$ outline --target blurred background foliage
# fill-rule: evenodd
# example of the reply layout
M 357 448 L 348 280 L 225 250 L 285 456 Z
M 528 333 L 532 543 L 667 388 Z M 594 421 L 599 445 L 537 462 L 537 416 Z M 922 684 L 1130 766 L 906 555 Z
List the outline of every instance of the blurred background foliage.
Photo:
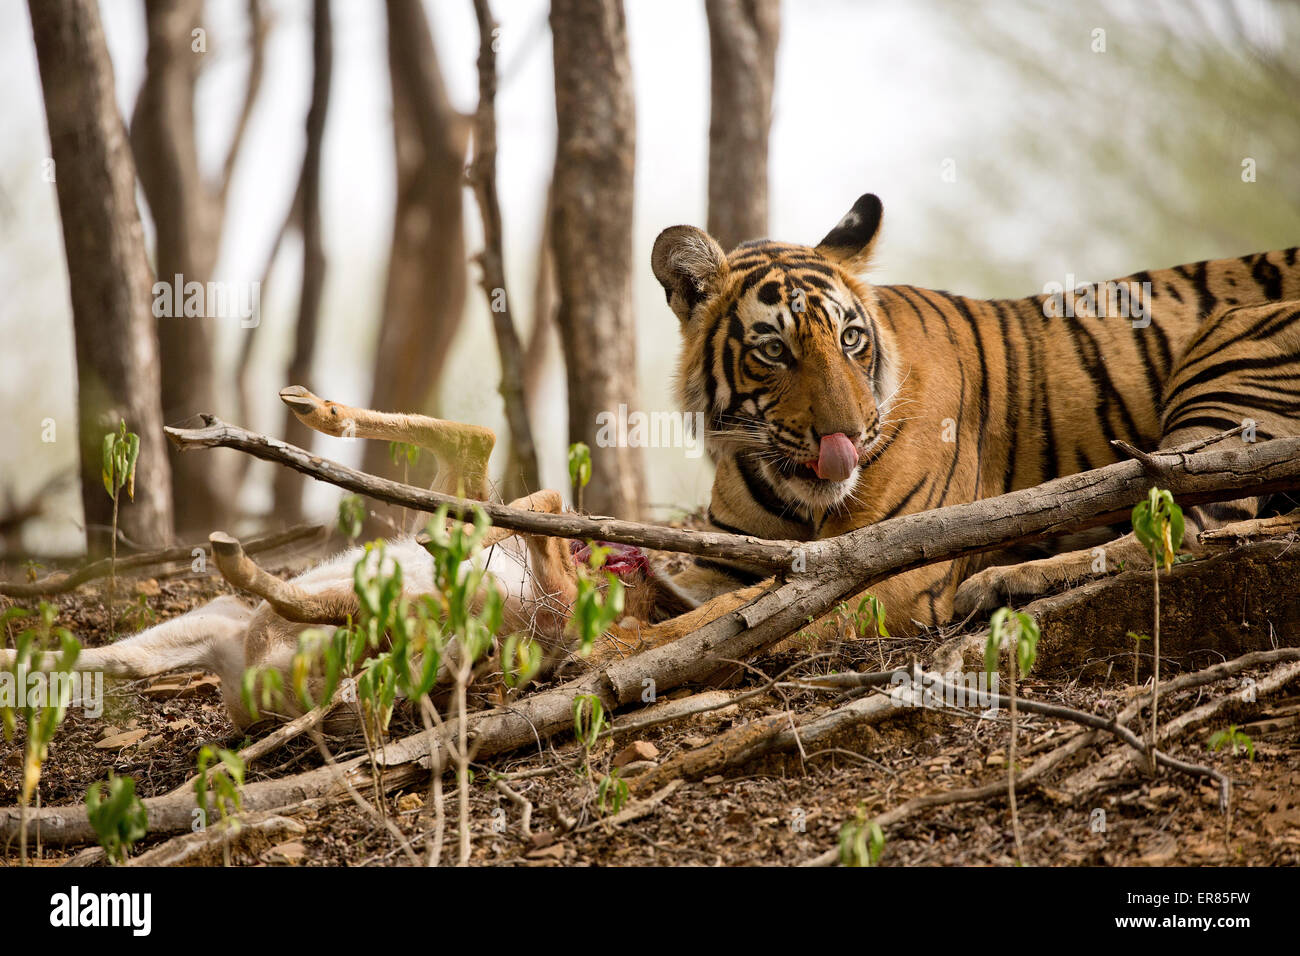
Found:
M 770 233 L 783 239 L 814 243 L 863 191 L 885 200 L 885 234 L 872 278 L 990 296 L 1032 295 L 1048 281 L 1100 279 L 1156 267 L 1300 243 L 1300 66 L 1300 4 L 1270 0 L 1172 3 L 924 0 L 906 5 L 845 0 L 788 0 L 782 7 L 770 150 Z M 41 174 L 48 147 L 25 4 L 7 0 L 0 4 L 0 80 L 6 91 L 0 165 L 0 509 L 28 500 L 62 473 L 70 480 L 50 487 L 41 516 L 25 525 L 20 547 L 42 553 L 75 552 L 82 545 L 75 480 L 75 378 L 66 269 L 53 187 Z M 338 3 L 335 7 L 334 85 L 323 149 L 322 214 L 327 273 L 310 386 L 319 394 L 358 405 L 367 402 L 391 236 L 394 192 L 392 119 L 382 4 Z M 649 248 L 660 228 L 679 222 L 705 224 L 709 117 L 709 44 L 702 0 L 631 0 L 626 4 L 637 125 L 633 288 L 642 406 L 671 409 L 677 326 L 649 269 Z M 311 78 L 309 2 L 270 0 L 264 95 L 250 121 L 246 153 L 236 169 L 215 277 L 242 283 L 260 278 L 295 189 Z M 544 0 L 500 2 L 499 172 L 508 281 L 518 302 L 533 288 L 556 133 L 550 39 Z M 242 98 L 249 30 L 241 0 L 207 0 L 208 45 L 195 104 L 201 160 L 216 173 Z M 263 290 L 247 426 L 273 432 L 281 425 L 277 392 L 292 345 L 302 251 L 288 235 Z M 484 299 L 472 288 L 440 387 L 439 414 L 503 429 L 497 358 Z M 428 0 L 425 6 L 451 103 L 468 115 L 477 100 L 477 37 L 470 0 Z M 122 115 L 129 117 L 144 74 L 144 18 L 137 0 L 101 0 Z M 555 349 L 539 351 L 544 383 L 532 412 L 545 485 L 566 488 L 563 369 Z M 671 448 L 646 452 L 649 497 L 660 518 L 707 501 L 709 465 Z M 271 467 L 256 464 L 238 502 L 246 523 L 256 524 L 270 506 Z M 217 364 L 228 376 L 248 332 L 227 321 L 216 330 Z M 331 515 L 339 490 L 315 484 L 308 489 L 308 515 Z M 357 465 L 358 446 L 321 438 L 317 452 Z M 466 248 L 481 248 L 479 218 L 467 191 Z M 57 441 L 41 441 L 46 419 L 56 421 Z M 1245 160 L 1254 160 L 1255 182 L 1242 181 Z M 516 306 L 525 334 L 534 316 Z

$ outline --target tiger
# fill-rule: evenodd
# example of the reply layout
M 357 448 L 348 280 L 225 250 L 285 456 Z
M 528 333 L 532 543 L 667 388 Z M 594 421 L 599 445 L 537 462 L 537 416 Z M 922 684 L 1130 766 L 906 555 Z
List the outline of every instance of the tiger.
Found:
M 1300 434 L 1300 268 L 1297 247 L 1138 273 L 1097 286 L 1107 293 L 1052 288 L 1024 298 L 984 300 L 908 285 L 874 285 L 864 278 L 880 235 L 883 204 L 868 193 L 813 247 L 768 240 L 746 241 L 727 253 L 706 231 L 684 224 L 663 229 L 653 245 L 651 265 L 682 332 L 675 387 L 682 410 L 706 424 L 705 444 L 716 470 L 705 521 L 710 530 L 801 541 L 831 537 L 893 517 L 994 496 L 1117 461 L 1117 438 L 1139 448 L 1168 448 L 1238 427 L 1242 441 Z M 1095 537 L 1080 533 L 1044 557 L 1015 552 L 966 557 L 901 573 L 870 588 L 902 633 L 939 625 L 1086 578 L 1096 570 Z M 673 580 L 683 591 L 701 600 L 763 579 L 763 571 L 732 561 L 699 558 Z M 1252 498 L 1187 509 L 1187 547 L 1196 549 L 1196 532 L 1260 514 L 1269 502 Z M 1104 546 L 1110 567 L 1145 554 L 1130 534 Z

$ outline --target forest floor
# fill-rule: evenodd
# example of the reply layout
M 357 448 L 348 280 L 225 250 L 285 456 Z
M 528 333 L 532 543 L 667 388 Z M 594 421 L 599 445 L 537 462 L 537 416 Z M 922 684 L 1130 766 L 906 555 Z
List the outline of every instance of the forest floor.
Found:
M 819 752 L 774 755 L 702 779 L 681 781 L 657 803 L 632 801 L 641 814 L 615 823 L 600 812 L 596 784 L 634 741 L 653 765 L 703 746 L 745 721 L 787 711 L 799 719 L 828 710 L 830 693 L 774 691 L 652 729 L 611 738 L 586 758 L 570 736 L 475 765 L 468 798 L 472 863 L 505 865 L 789 865 L 809 860 L 836 846 L 841 826 L 861 811 L 873 816 L 918 795 L 1006 780 L 1007 716 L 927 707 L 865 728 Z M 1173 755 L 1224 771 L 1234 783 L 1231 819 L 1219 810 L 1217 792 L 1207 781 L 1165 771 L 1155 778 L 1136 770 L 1107 785 L 1085 805 L 1069 802 L 1054 786 L 1097 754 L 1091 745 L 1041 779 L 1017 789 L 1024 862 L 1033 865 L 1300 865 L 1300 700 L 1293 689 L 1238 717 L 1254 741 L 1255 759 L 1207 748 L 1209 734 L 1228 725 L 1229 715 L 1176 742 Z M 226 718 L 215 678 L 195 675 L 112 685 L 98 718 L 71 708 L 50 747 L 39 790 L 42 806 L 80 805 L 90 784 L 113 773 L 132 776 L 140 797 L 163 795 L 194 775 L 198 750 L 205 744 L 235 749 L 247 742 Z M 387 820 L 347 799 L 298 815 L 306 830 L 269 846 L 235 847 L 233 865 L 401 865 L 427 859 L 434 829 L 430 789 L 423 785 L 376 801 Z M 1007 799 L 934 807 L 887 828 L 882 865 L 1011 865 L 1016 855 Z M 121 633 L 172 617 L 229 590 L 218 575 L 119 579 L 117 611 Z M 924 637 L 853 642 L 833 649 L 833 658 L 800 663 L 799 653 L 772 654 L 754 661 L 741 689 L 794 666 L 791 675 L 900 667 L 927 642 Z M 1030 679 L 1019 688 L 1022 695 L 1095 713 L 1113 712 L 1129 700 L 1122 665 L 1103 683 Z M 106 581 L 53 599 L 59 622 L 90 647 L 107 641 Z M 248 781 L 287 776 L 323 765 L 318 745 L 302 737 L 250 767 Z M 1078 731 L 1072 723 L 1020 714 L 1021 767 Z M 1161 699 L 1162 721 L 1241 685 L 1250 673 Z M 13 742 L 0 742 L 0 807 L 18 800 L 23 727 Z M 443 795 L 448 814 L 440 861 L 455 862 L 459 835 L 455 781 L 448 776 Z M 509 786 L 532 805 L 531 835 L 522 833 L 520 807 L 494 788 L 491 772 L 509 774 Z M 63 863 L 80 848 L 31 847 L 43 865 Z M 326 740 L 336 760 L 365 753 L 357 740 Z M 18 865 L 18 848 L 0 846 L 0 866 Z M 398 717 L 391 736 L 414 731 Z M 159 844 L 160 837 L 145 837 L 134 852 Z M 677 699 L 699 689 L 682 688 L 666 696 Z

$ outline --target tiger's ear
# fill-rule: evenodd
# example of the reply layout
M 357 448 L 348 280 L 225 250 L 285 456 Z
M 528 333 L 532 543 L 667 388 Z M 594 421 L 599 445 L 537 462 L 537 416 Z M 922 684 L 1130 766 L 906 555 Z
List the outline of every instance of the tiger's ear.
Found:
M 683 323 L 689 322 L 697 305 L 720 291 L 729 270 L 723 249 L 709 234 L 695 227 L 679 225 L 664 229 L 656 239 L 652 252 L 652 270 L 665 291 L 668 303 L 674 312 Z
M 879 231 L 882 215 L 882 203 L 875 194 L 865 194 L 856 201 L 852 208 L 816 247 L 816 251 L 853 272 L 862 272 L 867 268 Z

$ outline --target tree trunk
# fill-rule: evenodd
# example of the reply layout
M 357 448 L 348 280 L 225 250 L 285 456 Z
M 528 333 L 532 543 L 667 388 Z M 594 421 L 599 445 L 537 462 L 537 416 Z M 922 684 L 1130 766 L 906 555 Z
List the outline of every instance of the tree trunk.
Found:
M 487 0 L 473 0 L 480 36 L 479 71 L 479 101 L 475 116 L 473 160 L 469 170 L 469 179 L 475 191 L 484 229 L 484 248 L 477 258 L 482 274 L 481 282 L 492 319 L 501 369 L 499 392 L 503 399 L 509 431 L 509 459 L 519 470 L 505 474 L 503 498 L 511 500 L 541 489 L 537 457 L 526 401 L 522 346 L 514 320 L 513 303 L 506 286 L 502 223 L 497 185 L 497 165 L 496 100 L 497 80 L 495 23 Z
M 309 386 L 319 324 L 319 313 L 326 267 L 321 228 L 320 198 L 322 145 L 331 84 L 333 57 L 331 13 L 329 0 L 313 0 L 313 78 L 311 99 L 306 122 L 306 146 L 298 190 L 303 248 L 302 282 L 293 349 L 286 378 L 290 384 Z M 303 513 L 303 494 L 305 483 L 299 475 L 285 475 L 281 470 L 273 478 L 273 511 L 278 521 L 286 525 L 300 523 Z M 288 442 L 310 448 L 313 434 L 286 409 L 281 433 Z
M 463 179 L 469 125 L 448 100 L 428 22 L 418 0 L 387 0 L 388 43 L 397 187 L 391 252 L 378 342 L 370 407 L 381 410 L 438 415 L 439 388 L 451 341 L 461 323 L 466 299 L 467 275 L 463 229 Z M 393 464 L 384 445 L 370 441 L 365 448 L 363 468 L 370 473 L 401 478 L 403 467 Z M 432 477 L 432 462 L 422 461 L 410 472 L 409 480 L 427 485 Z M 375 510 L 395 521 L 401 510 L 380 506 Z
M 709 27 L 711 68 L 711 108 L 707 230 L 728 250 L 745 240 L 766 237 L 768 226 L 768 148 L 780 17 L 779 0 L 706 0 L 705 7 Z
M 556 92 L 557 141 L 552 218 L 559 301 L 556 319 L 566 357 L 570 442 L 584 442 L 591 448 L 592 476 L 583 498 L 590 511 L 631 518 L 639 517 L 645 497 L 641 448 L 597 445 L 598 414 L 617 414 L 619 404 L 638 410 L 636 343 L 631 290 L 635 117 L 625 19 L 621 0 L 552 0 L 551 13 Z
M 533 323 L 528 336 L 523 358 L 523 388 L 525 405 L 530 410 L 533 422 L 539 420 L 546 373 L 557 350 L 557 334 L 554 315 L 556 306 L 555 271 L 551 232 L 552 191 L 548 185 L 547 200 L 537 252 L 532 300 Z M 503 500 L 513 500 L 521 496 L 522 484 L 512 484 L 514 477 L 523 474 L 522 466 L 512 446 L 507 462 L 505 474 Z
M 194 114 L 195 87 L 205 52 L 193 50 L 192 30 L 202 26 L 203 0 L 177 0 L 172 4 L 148 0 L 144 4 L 148 41 L 145 77 L 135 106 L 131 127 L 131 142 L 141 185 L 156 229 L 155 262 L 157 280 L 167 284 L 207 283 L 212 275 L 218 250 L 221 213 L 216 194 L 200 173 Z M 164 422 L 178 421 L 200 412 L 235 411 L 230 403 L 218 402 L 214 376 L 214 326 L 219 319 L 206 315 L 186 315 L 183 297 L 175 296 L 169 314 L 157 317 Z M 180 534 L 206 533 L 223 522 L 232 502 L 235 459 L 226 457 L 206 463 L 180 457 L 172 450 L 170 463 L 174 476 L 173 505 Z
M 153 547 L 169 543 L 172 537 L 171 476 L 162 428 L 157 345 L 151 315 L 151 278 L 135 196 L 135 170 L 124 124 L 115 101 L 113 74 L 95 0 L 31 0 L 29 7 L 45 103 L 70 284 L 78 378 L 79 449 L 88 551 L 99 554 L 107 550 L 112 503 L 101 482 L 102 438 L 122 419 L 141 437 L 134 501 L 122 509 L 121 528 L 133 542 Z

